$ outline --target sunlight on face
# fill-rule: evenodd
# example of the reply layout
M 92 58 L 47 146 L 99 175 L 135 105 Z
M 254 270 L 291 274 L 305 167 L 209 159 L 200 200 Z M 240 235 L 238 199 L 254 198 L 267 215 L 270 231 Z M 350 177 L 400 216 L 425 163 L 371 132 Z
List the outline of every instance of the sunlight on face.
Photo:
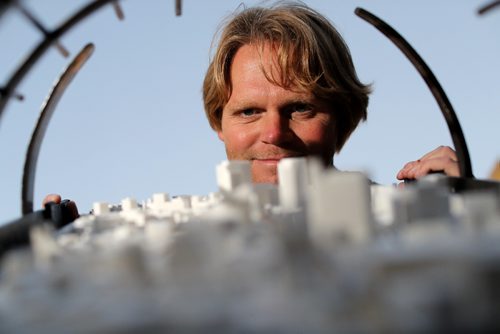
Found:
M 333 112 L 325 103 L 317 99 L 311 93 L 303 93 L 280 87 L 268 81 L 264 72 L 275 73 L 275 56 L 272 48 L 266 45 L 261 56 L 256 46 L 244 45 L 236 53 L 233 60 L 230 73 L 232 86 L 232 93 L 222 113 L 221 129 L 218 133 L 219 138 L 224 142 L 228 159 L 233 160 L 250 160 L 253 182 L 262 182 L 277 183 L 277 165 L 280 159 L 287 157 L 314 155 L 320 156 L 326 164 L 331 164 L 335 148 L 335 128 Z

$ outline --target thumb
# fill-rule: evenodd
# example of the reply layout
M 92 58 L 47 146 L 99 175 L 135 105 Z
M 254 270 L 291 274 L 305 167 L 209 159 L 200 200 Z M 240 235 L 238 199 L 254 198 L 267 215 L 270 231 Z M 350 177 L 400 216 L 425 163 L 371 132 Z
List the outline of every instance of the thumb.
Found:
M 55 202 L 56 204 L 60 204 L 61 202 L 61 196 L 57 194 L 50 194 L 46 196 L 45 197 L 42 202 L 42 207 L 45 207 L 46 204 L 50 202 Z

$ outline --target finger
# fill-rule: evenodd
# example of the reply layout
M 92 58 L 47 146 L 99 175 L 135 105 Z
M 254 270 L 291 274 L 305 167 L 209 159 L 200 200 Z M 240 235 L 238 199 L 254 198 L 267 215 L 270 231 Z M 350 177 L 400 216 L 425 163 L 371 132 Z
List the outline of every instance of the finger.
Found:
M 415 163 L 412 167 L 403 171 L 400 175 L 401 179 L 408 179 L 412 180 L 427 174 L 432 170 L 429 169 L 433 166 L 437 166 L 434 164 L 428 163 L 435 160 L 436 159 L 430 159 L 432 160 L 419 161 Z
M 400 180 L 407 179 L 412 179 L 423 176 L 434 171 L 442 171 L 449 176 L 459 176 L 458 163 L 457 165 L 458 160 L 455 152 L 450 146 L 439 146 L 439 147 L 421 157 L 419 160 L 408 162 L 397 174 L 396 178 Z M 433 161 L 428 165 L 426 164 L 422 165 L 422 162 Z
M 442 172 L 448 176 L 459 176 L 459 167 L 457 162 L 451 159 L 445 158 L 433 158 L 435 159 L 422 160 L 416 164 L 410 169 L 401 171 L 402 172 L 398 174 L 398 178 L 403 179 L 417 179 L 422 177 L 433 172 Z
M 432 158 L 434 159 L 420 160 L 410 163 L 407 168 L 405 168 L 397 174 L 398 179 L 416 179 L 428 174 L 432 172 L 439 172 L 443 171 L 443 173 L 446 168 L 450 169 L 449 164 L 457 164 L 450 159 L 446 158 Z
M 413 168 L 415 164 L 418 163 L 418 160 L 414 161 L 411 161 L 407 163 L 403 166 L 402 170 L 406 169 L 407 170 L 412 168 L 412 166 Z
M 403 168 L 397 173 L 396 178 L 400 180 L 401 180 L 405 179 L 408 173 L 417 166 L 421 162 L 418 160 L 414 161 L 412 161 L 405 164 Z
M 54 202 L 58 204 L 61 202 L 61 196 L 57 194 L 49 194 L 43 199 L 42 203 L 42 207 L 45 207 L 46 204 L 50 202 Z
M 439 147 L 421 157 L 420 160 L 427 160 L 437 158 L 447 158 L 456 161 L 458 160 L 456 154 L 456 153 L 451 147 L 447 146 L 439 146 Z
M 404 169 L 398 172 L 397 176 L 396 176 L 398 180 L 413 179 L 415 178 L 415 173 L 412 171 L 414 171 L 416 167 L 414 168 Z
M 406 172 L 405 169 L 400 170 L 397 174 L 396 177 L 398 180 L 402 180 L 405 179 Z
M 458 163 L 454 160 L 447 158 L 433 158 L 435 159 L 424 160 L 412 171 L 414 178 L 419 178 L 431 173 L 432 172 L 442 172 L 448 176 L 454 176 L 456 177 L 460 175 Z

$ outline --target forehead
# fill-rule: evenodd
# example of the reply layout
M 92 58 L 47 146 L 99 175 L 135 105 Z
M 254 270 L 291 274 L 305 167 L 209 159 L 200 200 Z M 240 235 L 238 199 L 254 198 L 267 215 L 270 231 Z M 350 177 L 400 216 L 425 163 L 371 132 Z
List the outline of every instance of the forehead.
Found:
M 269 43 L 264 43 L 262 44 L 246 44 L 238 48 L 232 60 L 230 70 L 231 80 L 233 84 L 235 80 L 239 81 L 248 77 L 257 76 L 261 74 L 269 78 L 276 78 L 281 73 L 277 60 L 277 56 L 276 52 Z
M 228 103 L 232 104 L 242 99 L 248 100 L 264 97 L 278 97 L 290 99 L 301 100 L 312 98 L 312 94 L 308 91 L 284 84 L 283 74 L 279 68 L 276 52 L 269 44 L 261 46 L 246 44 L 239 48 L 234 57 L 230 68 L 231 90 Z
M 292 56 L 287 54 L 283 55 L 283 50 L 279 51 L 277 47 L 270 42 L 246 44 L 238 48 L 232 59 L 229 71 L 229 90 L 235 89 L 235 85 L 243 85 L 247 86 L 259 82 L 259 85 L 264 84 L 272 84 L 294 92 L 308 95 L 313 92 L 314 82 L 311 82 L 311 78 L 296 64 L 292 64 Z

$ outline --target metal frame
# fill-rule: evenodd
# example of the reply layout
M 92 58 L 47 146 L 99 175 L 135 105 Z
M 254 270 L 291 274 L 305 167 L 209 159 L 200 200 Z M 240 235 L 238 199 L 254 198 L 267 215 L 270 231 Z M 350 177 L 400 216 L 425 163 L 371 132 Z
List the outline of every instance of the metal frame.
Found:
M 94 0 L 94 1 L 85 6 L 77 12 L 57 28 L 51 32 L 47 31 L 45 38 L 36 46 L 27 58 L 18 68 L 10 78 L 7 83 L 2 89 L 3 93 L 0 99 L 0 126 L 5 108 L 8 102 L 20 83 L 31 69 L 52 45 L 61 37 L 86 18 L 109 3 L 117 0 Z
M 355 8 L 355 14 L 375 27 L 395 44 L 404 54 L 413 65 L 422 77 L 431 91 L 439 106 L 448 126 L 455 148 L 459 163 L 460 177 L 473 178 L 472 168 L 469 154 L 467 146 L 459 121 L 447 96 L 437 79 L 429 67 L 411 45 L 394 29 L 385 22 L 373 14 L 366 10 L 361 8 Z
M 484 5 L 478 9 L 478 13 L 479 15 L 483 15 L 495 8 L 498 7 L 500 8 L 500 0 L 496 0 L 486 4 L 487 5 Z
M 56 46 L 65 56 L 67 51 L 58 43 L 59 39 L 79 23 L 105 6 L 111 3 L 112 4 L 119 19 L 123 19 L 123 13 L 119 6 L 119 0 L 95 0 L 83 7 L 57 28 L 53 31 L 49 31 L 38 22 L 31 13 L 22 6 L 18 0 L 2 0 L 5 2 L 0 2 L 0 15 L 4 13 L 10 5 L 16 5 L 33 25 L 44 34 L 45 38 L 35 47 L 27 58 L 18 68 L 8 80 L 6 85 L 0 88 L 0 125 L 1 123 L 3 114 L 7 104 L 11 97 L 16 97 L 19 99 L 21 96 L 15 93 L 17 87 L 31 69 L 39 60 L 51 46 Z M 182 4 L 181 0 L 175 0 L 175 5 L 176 15 L 180 16 L 182 12 Z
M 90 2 L 75 13 L 55 30 L 50 31 L 18 0 L 6 0 L 0 3 L 0 18 L 11 5 L 19 10 L 28 20 L 32 25 L 44 35 L 44 39 L 36 46 L 32 50 L 30 54 L 9 79 L 4 87 L 0 87 L 0 125 L 5 108 L 11 97 L 22 101 L 24 97 L 16 92 L 17 87 L 27 74 L 51 46 L 55 46 L 63 56 L 68 57 L 69 53 L 59 42 L 60 38 L 79 23 L 105 6 L 111 4 L 119 20 L 124 20 L 124 15 L 118 0 L 95 0 Z M 48 125 L 60 98 L 76 73 L 90 56 L 93 50 L 93 45 L 87 45 L 76 57 L 61 76 L 46 100 L 43 106 L 28 147 L 24 164 L 21 197 L 21 208 L 23 215 L 33 213 L 34 182 L 39 151 Z M 182 0 L 175 0 L 175 12 L 178 17 L 182 12 Z
M 21 196 L 22 214 L 25 215 L 33 212 L 34 190 L 35 179 L 37 162 L 42 142 L 51 118 L 60 99 L 71 82 L 76 75 L 92 54 L 94 49 L 94 44 L 87 44 L 77 55 L 64 71 L 59 78 L 43 104 L 37 123 L 35 127 L 27 150 L 23 172 L 22 187 Z

